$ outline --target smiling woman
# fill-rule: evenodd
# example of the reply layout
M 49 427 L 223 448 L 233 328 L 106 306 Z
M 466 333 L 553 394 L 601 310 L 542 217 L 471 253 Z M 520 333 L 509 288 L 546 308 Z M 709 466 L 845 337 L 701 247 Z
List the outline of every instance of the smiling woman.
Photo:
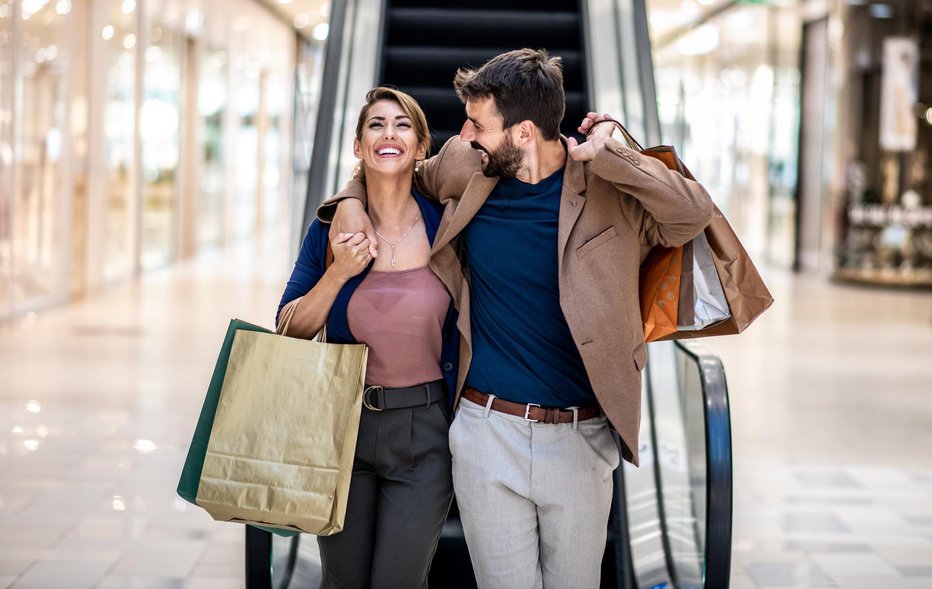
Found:
M 368 212 L 379 240 L 388 244 L 391 254 L 372 258 L 369 241 L 364 233 L 338 234 L 328 243 L 329 226 L 313 221 L 278 308 L 280 317 L 285 306 L 294 308 L 287 335 L 294 337 L 313 337 L 326 323 L 329 342 L 366 344 L 369 348 L 364 402 L 343 532 L 318 539 L 324 587 L 365 587 L 374 579 L 390 587 L 426 587 L 428 570 L 452 497 L 451 457 L 448 442 L 449 405 L 447 401 L 455 379 L 458 336 L 450 294 L 427 264 L 441 214 L 440 206 L 412 190 L 415 163 L 425 157 L 431 139 L 425 115 L 414 99 L 396 89 L 381 87 L 370 90 L 358 119 L 353 150 L 360 163 L 355 176 L 368 184 Z M 326 262 L 328 248 L 334 253 L 332 263 Z M 392 542 L 375 542 L 380 537 L 392 538 Z
M 406 152 L 411 151 L 411 157 L 402 157 L 396 168 L 400 171 L 407 169 L 410 163 L 410 170 L 413 174 L 413 163 L 411 159 L 421 160 L 425 158 L 431 141 L 430 133 L 426 117 L 417 102 L 410 96 L 393 88 L 378 87 L 367 93 L 366 104 L 360 113 L 355 132 L 354 155 L 361 161 L 356 174 L 357 178 L 365 181 L 366 158 L 363 151 L 364 138 L 374 143 L 378 150 L 376 154 L 379 158 L 404 156 Z M 402 145 L 406 139 L 415 142 L 409 146 Z

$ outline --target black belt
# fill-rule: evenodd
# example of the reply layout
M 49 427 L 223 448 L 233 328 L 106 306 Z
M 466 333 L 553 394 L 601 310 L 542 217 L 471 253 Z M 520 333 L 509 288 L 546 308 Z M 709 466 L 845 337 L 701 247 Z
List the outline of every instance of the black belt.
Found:
M 373 411 L 380 411 L 388 409 L 398 409 L 422 406 L 428 409 L 432 404 L 442 401 L 446 396 L 446 389 L 444 380 L 438 380 L 432 382 L 405 388 L 390 388 L 377 385 L 368 385 L 364 391 L 363 402 L 364 407 Z

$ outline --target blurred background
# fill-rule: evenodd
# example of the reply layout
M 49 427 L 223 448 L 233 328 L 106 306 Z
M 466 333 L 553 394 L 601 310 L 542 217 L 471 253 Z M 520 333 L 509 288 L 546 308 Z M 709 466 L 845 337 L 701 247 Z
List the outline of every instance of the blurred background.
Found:
M 320 101 L 332 4 L 315 0 L 229 0 L 222 3 L 176 0 L 3 0 L 0 11 L 0 318 L 8 318 L 93 293 L 214 248 L 283 229 L 295 243 L 308 195 L 307 181 Z M 696 176 L 702 179 L 756 258 L 776 267 L 851 281 L 932 285 L 932 184 L 927 178 L 932 131 L 929 3 L 925 0 L 860 1 L 647 0 L 650 44 L 661 140 L 676 146 Z M 644 50 L 633 43 L 617 48 L 619 55 Z M 376 81 L 354 71 L 353 78 L 366 86 Z M 380 6 L 362 7 L 377 23 Z M 362 100 L 354 95 L 345 103 L 351 112 Z M 600 107 L 592 94 L 586 107 Z
M 456 133 L 464 116 L 450 86 L 454 70 L 518 46 L 545 47 L 565 59 L 568 134 L 589 108 L 617 115 L 644 144 L 671 144 L 712 195 L 761 269 L 778 302 L 746 335 L 707 342 L 729 375 L 735 455 L 735 535 L 732 583 L 734 587 L 932 587 L 931 353 L 932 327 L 932 0 L 629 0 L 428 2 L 424 0 L 0 0 L 0 450 L 0 586 L 242 586 L 243 529 L 216 523 L 174 497 L 174 486 L 226 322 L 233 315 L 268 326 L 301 239 L 318 203 L 344 183 L 354 163 L 348 145 L 365 90 L 379 83 L 393 83 L 418 97 L 439 140 Z M 835 501 L 864 507 L 864 513 L 825 513 Z

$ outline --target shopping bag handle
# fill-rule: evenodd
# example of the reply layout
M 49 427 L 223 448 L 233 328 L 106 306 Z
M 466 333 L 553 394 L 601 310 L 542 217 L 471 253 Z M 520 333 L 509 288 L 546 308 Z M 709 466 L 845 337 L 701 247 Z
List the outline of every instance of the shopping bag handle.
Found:
M 610 117 L 607 117 L 602 120 L 595 123 L 588 131 L 587 136 L 591 134 L 598 125 L 606 123 L 613 123 L 621 132 L 624 138 L 630 148 L 639 151 L 644 151 L 644 149 L 641 145 L 630 133 L 622 123 Z
M 282 309 L 279 316 L 279 322 L 276 330 L 276 334 L 281 335 L 287 335 L 288 328 L 297 307 L 303 296 L 295 299 L 286 304 Z M 325 262 L 325 271 L 331 266 L 334 260 L 334 256 L 329 240 L 326 245 Z M 326 342 L 326 322 L 315 337 L 315 341 Z

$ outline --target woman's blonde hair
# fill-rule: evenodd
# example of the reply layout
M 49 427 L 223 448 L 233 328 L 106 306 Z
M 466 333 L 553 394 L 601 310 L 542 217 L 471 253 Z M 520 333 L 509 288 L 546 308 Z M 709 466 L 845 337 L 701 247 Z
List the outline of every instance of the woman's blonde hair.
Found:
M 366 102 L 360 112 L 355 132 L 356 139 L 361 141 L 364 123 L 372 106 L 379 101 L 387 100 L 395 102 L 407 116 L 410 119 L 417 138 L 419 146 L 423 145 L 429 153 L 431 136 L 426 117 L 421 107 L 413 97 L 406 93 L 391 87 L 381 86 L 372 89 L 366 95 Z M 354 172 L 354 178 L 365 182 L 364 167 L 361 161 Z

